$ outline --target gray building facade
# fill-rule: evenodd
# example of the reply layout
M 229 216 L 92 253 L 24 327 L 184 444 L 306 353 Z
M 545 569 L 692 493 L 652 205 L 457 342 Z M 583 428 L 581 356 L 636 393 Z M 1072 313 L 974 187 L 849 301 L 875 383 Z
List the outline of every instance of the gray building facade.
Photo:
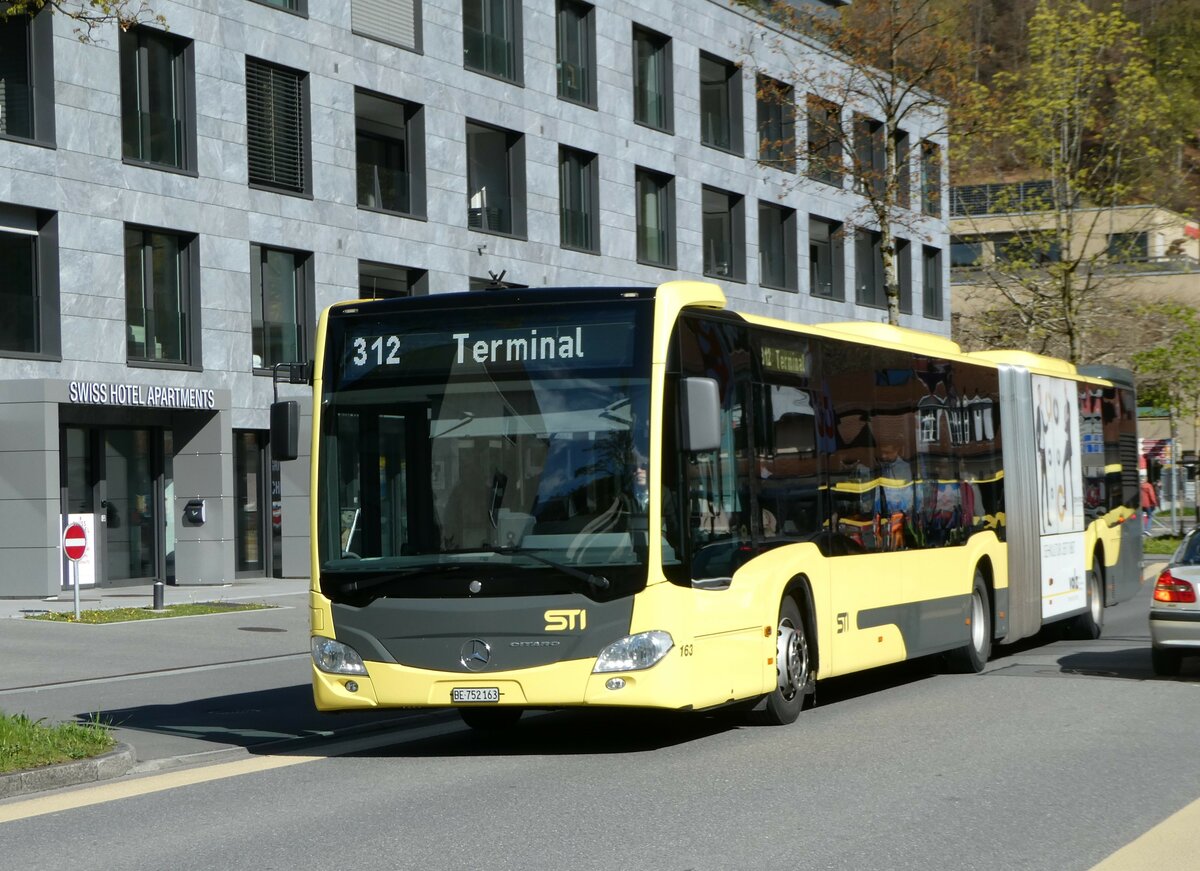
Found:
M 80 522 L 90 533 L 80 584 L 215 584 L 254 576 L 308 577 L 308 462 L 272 463 L 267 412 L 273 397 L 304 399 L 304 388 L 273 382 L 275 365 L 312 360 L 318 311 L 333 302 L 363 296 L 444 293 L 499 283 L 525 286 L 651 284 L 682 277 L 715 280 L 738 309 L 803 322 L 882 318 L 868 232 L 851 229 L 863 203 L 848 178 L 818 180 L 805 173 L 805 112 L 781 120 L 764 109 L 755 72 L 786 78 L 786 68 L 753 35 L 767 26 L 747 11 L 715 0 L 597 4 L 563 0 L 199 0 L 152 4 L 168 25 L 101 29 L 90 44 L 78 41 L 72 20 L 48 12 L 0 25 L 0 518 L 0 597 L 54 596 L 70 581 L 60 541 L 67 522 Z M 948 229 L 940 207 L 921 213 L 921 142 L 944 156 L 943 118 L 930 118 L 928 130 L 911 129 L 914 215 L 906 230 L 907 326 L 949 334 Z M 760 131 L 777 121 L 793 140 L 783 160 Z M 787 51 L 814 53 L 814 47 L 789 37 Z M 940 156 L 933 166 L 935 190 L 944 185 Z

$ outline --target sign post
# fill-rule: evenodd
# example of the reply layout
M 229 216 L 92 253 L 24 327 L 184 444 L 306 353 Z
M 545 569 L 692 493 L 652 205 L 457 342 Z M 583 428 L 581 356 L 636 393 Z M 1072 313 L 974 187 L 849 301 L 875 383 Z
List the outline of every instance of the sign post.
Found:
M 78 561 L 85 556 L 87 548 L 87 536 L 84 527 L 78 523 L 70 523 L 63 532 L 62 543 L 64 552 L 71 565 L 71 574 L 74 602 L 74 615 L 77 623 L 80 619 L 80 608 L 78 566 Z

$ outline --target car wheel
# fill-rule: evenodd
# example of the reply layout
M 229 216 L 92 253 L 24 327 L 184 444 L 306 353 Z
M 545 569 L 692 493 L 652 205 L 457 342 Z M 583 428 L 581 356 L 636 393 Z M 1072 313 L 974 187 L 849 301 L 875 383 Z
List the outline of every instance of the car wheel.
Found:
M 970 603 L 970 636 L 967 644 L 949 653 L 949 660 L 952 670 L 959 673 L 977 673 L 983 671 L 990 655 L 991 647 L 991 618 L 989 601 L 982 571 L 976 568 Z
M 1162 676 L 1174 676 L 1179 674 L 1181 667 L 1182 655 L 1177 651 L 1152 646 L 1152 664 L 1155 674 Z
M 809 644 L 799 609 L 794 599 L 786 596 L 781 603 L 778 622 L 776 663 L 777 669 L 777 687 L 765 697 L 765 703 L 759 712 L 761 722 L 770 725 L 786 725 L 795 721 L 803 708 L 807 697 L 813 692 L 812 665 Z
M 458 709 L 460 715 L 465 724 L 474 730 L 484 732 L 496 732 L 506 730 L 516 725 L 523 712 L 521 708 L 507 707 L 463 707 Z

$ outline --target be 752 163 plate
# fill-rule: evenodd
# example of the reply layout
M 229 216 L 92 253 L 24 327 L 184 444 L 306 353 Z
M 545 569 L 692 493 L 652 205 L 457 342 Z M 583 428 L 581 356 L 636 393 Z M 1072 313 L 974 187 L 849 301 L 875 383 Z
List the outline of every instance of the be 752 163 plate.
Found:
M 456 703 L 495 703 L 499 702 L 500 695 L 498 687 L 459 687 L 451 689 L 451 702 Z

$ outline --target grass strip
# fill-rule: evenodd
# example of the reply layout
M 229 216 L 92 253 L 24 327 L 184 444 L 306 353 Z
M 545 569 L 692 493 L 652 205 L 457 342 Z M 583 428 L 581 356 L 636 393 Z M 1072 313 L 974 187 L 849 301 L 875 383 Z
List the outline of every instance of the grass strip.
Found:
M 86 722 L 70 722 L 49 726 L 42 720 L 35 721 L 23 714 L 10 715 L 0 711 L 0 773 L 31 769 L 76 759 L 88 758 L 102 754 L 112 749 L 116 742 L 107 727 L 98 721 Z
M 193 616 L 246 611 L 275 608 L 275 606 L 257 603 L 213 602 L 169 604 L 159 611 L 146 607 L 123 607 L 85 610 L 80 612 L 80 617 L 77 621 L 73 611 L 48 612 L 30 615 L 26 619 L 60 622 L 88 624 L 99 624 L 172 617 Z

